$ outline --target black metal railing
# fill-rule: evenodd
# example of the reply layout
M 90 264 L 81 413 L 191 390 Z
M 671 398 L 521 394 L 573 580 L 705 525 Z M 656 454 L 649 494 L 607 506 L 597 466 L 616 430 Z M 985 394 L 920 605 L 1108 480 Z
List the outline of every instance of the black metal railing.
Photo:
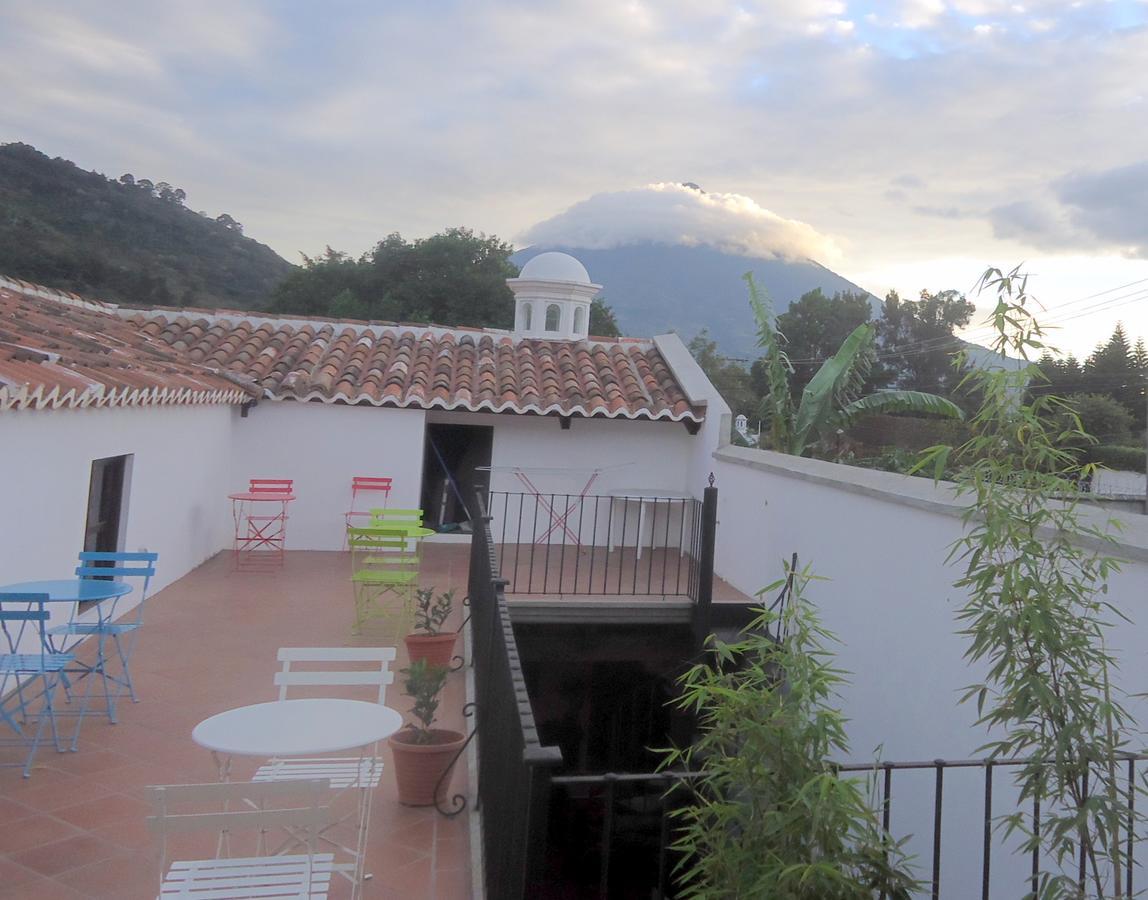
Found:
M 1020 836 L 1007 837 L 1000 821 L 1004 814 L 1017 811 L 1016 802 L 999 802 L 1002 792 L 1014 801 L 1018 789 L 1012 779 L 999 778 L 995 773 L 1024 765 L 1020 760 L 932 760 L 840 765 L 841 774 L 869 775 L 873 785 L 872 800 L 883 829 L 895 838 L 910 837 L 907 845 L 923 883 L 921 897 L 975 898 L 1016 897 L 1026 889 L 1039 893 L 1043 874 L 1062 871 L 1038 849 L 1019 854 Z M 680 789 L 698 773 L 680 772 L 553 775 L 551 807 L 565 825 L 550 839 L 582 845 L 571 872 L 563 873 L 563 881 L 581 897 L 673 897 L 674 835 L 673 808 L 689 801 L 690 790 Z M 1137 830 L 1132 811 L 1124 825 L 1123 896 L 1135 896 Z M 1127 798 L 1133 798 L 1145 755 L 1127 755 L 1120 760 Z M 1038 833 L 1048 816 L 1035 801 L 1025 811 L 1028 826 Z M 1083 886 L 1086 879 L 1084 848 L 1068 873 Z M 905 785 L 906 774 L 895 792 L 896 773 L 920 774 L 915 784 Z M 899 824 L 894 798 L 907 813 L 912 825 Z M 976 780 L 959 779 L 958 771 Z M 1087 797 L 1087 777 L 1081 786 Z
M 538 736 L 505 599 L 505 582 L 495 576 L 495 559 L 489 524 L 482 502 L 478 497 L 468 582 L 474 655 L 475 700 L 477 723 L 478 808 L 482 813 L 484 873 L 487 896 L 515 899 L 539 895 L 534 889 L 540 882 L 544 851 L 537 846 L 540 837 L 545 835 L 550 795 L 549 772 L 563 761 L 558 748 L 541 746 Z
M 681 596 L 697 599 L 700 559 L 704 535 L 701 501 L 689 498 L 634 494 L 589 495 L 493 491 L 489 495 L 490 530 L 497 545 L 498 573 L 508 581 L 507 593 L 554 596 L 573 595 Z
M 1023 854 L 1015 852 L 1020 839 L 1015 837 L 1011 853 L 1001 822 L 1002 811 L 1020 812 L 1015 796 L 1020 789 L 1013 778 L 1000 782 L 993 775 L 998 770 L 1011 771 L 1028 763 L 1024 760 L 978 759 L 930 760 L 841 765 L 837 770 L 842 773 L 869 773 L 875 778 L 875 798 L 884 831 L 893 836 L 909 834 L 911 829 L 894 825 L 894 774 L 900 772 L 930 773 L 932 800 L 920 803 L 921 787 L 929 794 L 928 785 L 917 784 L 917 817 L 932 820 L 927 843 L 919 837 L 913 844 L 920 860 L 929 859 L 927 882 L 928 897 L 938 900 L 942 895 L 945 854 L 962 887 L 958 897 L 972 897 L 970 873 L 979 864 L 981 900 L 991 900 L 994 883 L 994 849 L 1000 865 L 1000 850 L 1007 852 L 1008 877 L 1000 879 L 1013 889 L 1000 888 L 1003 896 L 1015 896 L 1015 886 L 1025 879 L 1034 896 L 1040 894 L 1042 875 L 1050 871 L 1073 874 L 1055 866 L 1037 846 Z M 1129 802 L 1128 822 L 1123 823 L 1126 833 L 1123 896 L 1134 897 L 1136 827 L 1134 803 L 1139 766 L 1148 756 L 1123 753 L 1119 764 L 1126 775 L 1126 798 Z M 961 799 L 962 823 L 952 828 L 957 845 L 946 846 L 945 816 L 946 772 L 970 772 L 981 782 L 978 792 L 967 782 L 953 785 L 953 775 L 949 780 L 949 796 L 955 791 Z M 1024 811 L 1033 834 L 1039 834 L 1047 819 L 1047 810 L 1043 811 L 1037 798 Z M 1083 890 L 1086 878 L 1086 845 L 1081 841 L 1075 875 L 1078 884 Z M 975 822 L 980 834 L 972 847 L 966 827 Z M 997 791 L 1006 790 L 1010 800 L 994 805 L 994 785 Z M 1081 796 L 1088 797 L 1089 777 L 1087 769 L 1081 778 Z M 967 799 L 980 793 L 979 812 Z M 1022 865 L 1027 868 L 1027 878 L 1020 870 Z

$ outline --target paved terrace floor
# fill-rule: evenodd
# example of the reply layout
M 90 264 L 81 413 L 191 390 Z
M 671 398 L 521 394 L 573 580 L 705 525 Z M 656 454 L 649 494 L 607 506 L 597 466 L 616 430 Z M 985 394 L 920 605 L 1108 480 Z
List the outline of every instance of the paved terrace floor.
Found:
M 535 598 L 622 599 L 629 601 L 659 601 L 673 598 L 685 600 L 692 586 L 691 573 L 692 559 L 675 548 L 643 548 L 640 557 L 633 546 L 608 550 L 605 546 L 543 544 L 512 543 L 495 544 L 496 556 L 500 563 L 502 576 L 510 582 L 507 592 L 517 599 Z M 752 603 L 756 601 L 715 575 L 712 598 L 714 603 Z
M 216 781 L 217 773 L 209 752 L 194 744 L 189 735 L 198 721 L 229 708 L 276 699 L 272 681 L 278 647 L 396 644 L 377 635 L 351 638 L 352 607 L 347 553 L 290 552 L 281 571 L 233 572 L 231 553 L 222 553 L 150 599 L 144 631 L 132 665 L 142 702 L 122 702 L 117 726 L 97 715 L 84 722 L 79 752 L 59 754 L 49 745 L 42 748 L 30 781 L 22 778 L 19 769 L 0 768 L 0 900 L 71 898 L 155 898 L 158 879 L 156 857 L 145 823 L 147 785 Z M 397 804 L 389 751 L 382 752 L 387 767 L 374 804 L 366 870 L 374 874 L 363 896 L 383 900 L 464 900 L 471 896 L 467 815 L 448 820 L 431 809 L 409 809 Z M 421 584 L 465 593 L 468 544 L 427 544 L 424 555 Z M 463 729 L 464 675 L 452 673 L 440 708 L 443 727 Z M 409 705 L 398 678 L 388 691 L 388 704 L 406 713 Z M 247 777 L 258 762 L 236 759 L 233 778 Z M 465 789 L 465 766 L 457 766 L 452 789 Z M 347 896 L 347 881 L 335 878 L 332 897 Z M 406 653 L 398 640 L 398 669 L 406 665 Z M 12 751 L 2 750 L 4 763 L 16 758 Z

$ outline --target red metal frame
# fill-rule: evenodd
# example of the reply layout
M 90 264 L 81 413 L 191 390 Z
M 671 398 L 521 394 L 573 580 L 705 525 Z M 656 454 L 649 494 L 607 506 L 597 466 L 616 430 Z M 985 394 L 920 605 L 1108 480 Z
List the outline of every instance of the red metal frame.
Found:
M 370 510 L 356 510 L 356 501 L 359 493 L 383 494 L 382 508 L 386 509 L 394 480 L 390 477 L 352 476 L 350 508 L 345 512 L 345 525 L 351 527 L 353 518 L 358 517 L 370 516 Z M 378 508 L 377 502 L 370 505 Z
M 270 566 L 282 566 L 285 556 L 287 504 L 295 498 L 292 479 L 274 479 L 252 478 L 247 492 L 228 495 L 233 504 L 234 538 L 234 561 L 236 569 L 263 568 Z M 279 503 L 278 511 L 255 514 L 252 504 Z

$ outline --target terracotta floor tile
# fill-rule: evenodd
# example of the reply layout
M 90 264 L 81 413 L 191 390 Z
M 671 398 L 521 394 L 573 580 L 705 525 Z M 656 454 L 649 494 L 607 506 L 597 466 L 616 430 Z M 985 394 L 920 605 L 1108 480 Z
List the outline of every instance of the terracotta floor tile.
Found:
M 0 830 L 0 853 L 12 854 L 28 849 L 59 841 L 80 834 L 79 829 L 63 821 L 47 815 L 37 815 L 6 824 Z
M 12 854 L 12 860 L 43 875 L 52 876 L 115 856 L 123 855 L 125 851 L 121 848 L 86 833 L 82 833 L 57 842 L 42 845 Z
M 277 649 L 282 646 L 363 646 L 350 633 L 352 602 L 347 584 L 348 558 L 340 553 L 292 553 L 283 572 L 232 574 L 227 556 L 217 557 L 150 599 L 148 623 L 132 662 L 142 699 L 140 704 L 121 703 L 119 725 L 97 717 L 85 721 L 78 754 L 43 750 L 31 780 L 25 781 L 17 769 L 0 769 L 0 861 L 31 887 L 22 892 L 0 875 L 0 900 L 90 896 L 129 900 L 154 896 L 154 850 L 145 821 L 148 785 L 214 782 L 219 774 L 210 754 L 190 741 L 191 730 L 200 720 L 227 709 L 273 699 Z M 398 806 L 389 752 L 384 752 L 388 766 L 374 800 L 367 863 L 378 877 L 366 886 L 364 898 L 469 898 L 468 813 L 448 822 L 431 810 Z M 425 583 L 465 590 L 467 545 L 427 545 L 423 568 Z M 442 727 L 462 728 L 463 674 L 451 675 L 440 710 Z M 179 847 L 180 859 L 212 856 L 215 838 L 197 835 Z M 235 759 L 232 777 L 247 779 L 262 760 Z M 397 683 L 388 694 L 389 705 L 405 714 L 411 707 Z M 44 871 L 66 870 L 50 879 L 38 877 L 25 863 Z M 331 900 L 348 896 L 347 883 L 337 881 Z M 465 785 L 465 769 L 458 768 L 452 786 L 457 791 Z M 399 651 L 396 670 L 407 664 L 404 646 L 394 641 Z
M 36 872 L 10 860 L 6 857 L 0 855 L 0 886 L 7 888 L 32 880 L 39 877 Z
M 31 880 L 12 886 L 0 885 L 0 900 L 83 900 L 85 895 L 66 885 L 54 879 L 37 875 Z
M 434 900 L 468 900 L 471 896 L 471 873 L 468 865 L 466 868 L 439 870 L 435 872 Z
M 60 779 L 56 773 L 45 773 L 33 779 L 34 783 L 28 784 L 27 789 L 14 795 L 14 799 L 23 805 L 39 811 L 51 811 L 64 806 L 101 798 L 112 794 L 111 790 L 93 779 L 68 777 Z
M 158 883 L 158 871 L 155 853 L 141 851 L 131 854 L 117 856 L 81 867 L 58 876 L 56 880 L 83 893 L 87 897 L 111 900 L 151 900 L 155 897 Z
M 126 819 L 143 819 L 151 812 L 148 804 L 123 794 L 112 794 L 98 799 L 60 808 L 54 811 L 53 815 L 82 829 L 91 829 L 102 824 L 113 823 Z

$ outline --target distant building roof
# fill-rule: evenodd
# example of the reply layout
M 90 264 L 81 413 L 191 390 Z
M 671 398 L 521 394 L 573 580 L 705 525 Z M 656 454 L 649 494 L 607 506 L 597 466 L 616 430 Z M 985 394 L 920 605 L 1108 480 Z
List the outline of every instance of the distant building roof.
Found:
M 0 411 L 11 409 L 225 403 L 241 403 L 252 398 L 252 392 L 228 376 L 190 362 L 113 314 L 114 306 L 71 294 L 0 276 Z
M 406 324 L 272 317 L 244 311 L 177 309 L 120 310 L 116 311 L 143 335 L 166 346 L 191 363 L 222 370 L 257 385 L 268 398 L 431 409 L 550 414 L 596 417 L 701 421 L 705 410 L 692 405 L 652 340 L 595 338 L 579 341 L 520 338 L 502 330 L 455 328 Z

